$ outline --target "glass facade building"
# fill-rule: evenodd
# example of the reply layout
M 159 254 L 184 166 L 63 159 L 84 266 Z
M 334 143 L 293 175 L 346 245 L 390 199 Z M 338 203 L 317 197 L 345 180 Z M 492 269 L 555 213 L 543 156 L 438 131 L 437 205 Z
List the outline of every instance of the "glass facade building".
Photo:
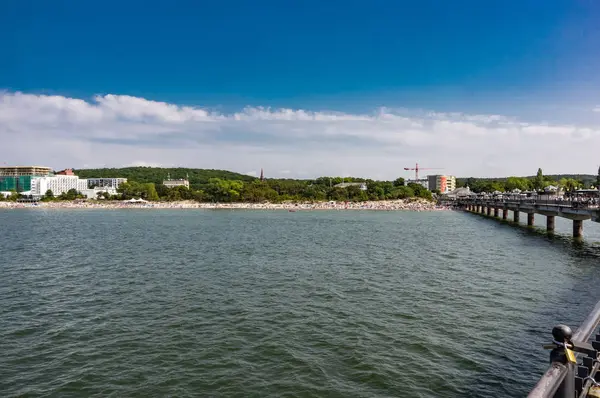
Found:
M 34 176 L 0 176 L 0 191 L 11 191 L 22 192 L 31 190 L 31 181 Z

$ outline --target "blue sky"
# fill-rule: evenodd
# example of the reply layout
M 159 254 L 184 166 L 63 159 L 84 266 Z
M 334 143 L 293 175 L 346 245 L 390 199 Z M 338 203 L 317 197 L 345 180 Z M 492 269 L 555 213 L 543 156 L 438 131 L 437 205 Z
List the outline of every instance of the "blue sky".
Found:
M 350 115 L 378 114 L 383 106 L 389 113 L 419 120 L 423 112 L 499 115 L 524 123 L 590 129 L 589 139 L 596 139 L 600 112 L 592 112 L 600 103 L 600 3 L 592 0 L 538 1 L 276 1 L 103 1 L 7 1 L 0 3 L 0 35 L 8 40 L 0 41 L 0 89 L 8 99 L 18 94 L 82 100 L 96 108 L 94 96 L 116 95 L 210 110 L 229 117 L 245 107 L 267 107 L 319 112 L 338 112 Z M 371 148 L 363 161 L 378 156 L 376 141 L 358 143 L 343 134 L 331 136 L 326 128 L 321 134 L 284 143 L 290 129 L 299 129 L 289 123 L 274 129 L 268 138 L 251 133 L 263 127 L 234 126 L 220 127 L 218 139 L 203 138 L 204 146 L 210 141 L 229 143 L 218 150 L 237 154 L 241 142 L 260 143 L 261 161 L 222 162 L 216 157 L 214 166 L 173 154 L 162 156 L 147 151 L 147 135 L 132 149 L 133 136 L 126 145 L 111 141 L 111 153 L 127 149 L 136 162 L 152 164 L 172 164 L 175 158 L 199 167 L 228 167 L 244 172 L 259 169 L 262 161 L 272 167 L 274 173 L 297 175 L 359 173 L 363 170 L 345 165 L 341 158 L 358 156 L 352 145 Z M 491 166 L 485 169 L 465 163 L 444 165 L 449 173 L 465 175 L 508 173 L 533 173 L 544 157 L 505 170 Z M 418 146 L 410 147 L 410 139 L 400 140 L 398 153 L 407 153 L 384 164 L 389 168 L 418 161 L 432 163 L 439 157 Z M 336 141 L 340 158 L 309 168 L 301 156 L 319 152 L 309 145 L 327 136 L 326 142 Z M 71 143 L 83 149 L 103 139 L 91 132 L 98 127 L 81 122 Z M 157 144 L 171 148 L 181 142 L 180 129 L 162 128 Z M 0 134 L 27 135 L 13 119 L 0 123 Z M 98 159 L 88 156 L 68 160 L 80 168 L 83 162 L 116 165 L 117 158 Z M 592 163 L 574 161 L 567 172 L 587 172 Z M 399 172 L 372 168 L 363 171 L 374 176 L 391 177 Z M 302 146 L 294 161 L 282 161 L 277 155 Z M 17 152 L 11 162 L 36 162 Z M 384 154 L 391 144 L 388 139 L 379 150 Z M 51 163 L 66 157 L 61 155 L 44 160 Z M 363 127 L 365 134 L 360 139 L 367 141 L 370 127 Z M 202 128 L 186 126 L 186 134 Z M 520 152 L 506 154 L 507 158 L 523 156 Z M 547 161 L 547 169 L 563 167 Z M 489 140 L 503 139 L 490 133 Z

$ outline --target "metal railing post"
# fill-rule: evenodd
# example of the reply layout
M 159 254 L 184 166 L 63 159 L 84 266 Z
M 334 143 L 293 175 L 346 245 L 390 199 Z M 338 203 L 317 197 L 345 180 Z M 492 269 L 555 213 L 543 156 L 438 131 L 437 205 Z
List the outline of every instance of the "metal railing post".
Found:
M 550 362 L 551 364 L 559 363 L 565 366 L 565 376 L 554 394 L 554 398 L 575 398 L 575 364 L 569 361 L 564 347 L 559 346 L 550 351 Z M 570 343 L 573 335 L 572 329 L 565 325 L 559 325 L 554 327 L 552 332 L 554 341 L 565 344 Z

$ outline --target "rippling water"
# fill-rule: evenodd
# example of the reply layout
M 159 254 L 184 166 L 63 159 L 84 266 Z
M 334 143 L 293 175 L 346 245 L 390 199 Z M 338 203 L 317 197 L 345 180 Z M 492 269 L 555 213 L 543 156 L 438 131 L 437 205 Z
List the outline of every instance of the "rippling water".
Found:
M 448 397 L 471 396 L 501 397 L 525 395 L 546 367 L 547 353 L 541 349 L 553 325 L 561 321 L 577 326 L 600 297 L 600 256 L 596 242 L 600 240 L 600 228 L 587 221 L 585 244 L 459 212 L 412 213 L 404 212 L 273 212 L 261 211 L 35 210 L 0 211 L 0 390 L 3 396 L 159 397 L 164 396 L 265 397 Z M 569 232 L 567 222 L 556 224 L 559 232 Z

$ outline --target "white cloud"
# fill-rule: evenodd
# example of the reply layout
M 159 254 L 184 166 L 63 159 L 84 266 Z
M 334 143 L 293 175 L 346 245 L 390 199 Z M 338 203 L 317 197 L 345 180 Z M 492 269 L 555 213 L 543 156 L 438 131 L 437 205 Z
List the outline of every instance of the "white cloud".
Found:
M 226 169 L 237 171 L 265 169 L 265 175 L 272 177 L 309 177 L 323 175 L 356 175 L 387 179 L 412 176 L 402 168 L 418 162 L 423 167 L 442 167 L 441 172 L 463 176 L 499 176 L 517 174 L 534 174 L 539 166 L 547 173 L 571 172 L 594 173 L 598 166 L 595 150 L 600 144 L 600 128 L 593 126 L 561 125 L 520 121 L 501 115 L 478 115 L 400 110 L 381 108 L 365 114 L 354 114 L 339 112 L 248 107 L 231 114 L 218 113 L 198 107 L 181 106 L 129 96 L 111 95 L 97 96 L 89 101 L 66 97 L 0 92 L 0 141 L 4 147 L 0 161 L 12 164 L 44 164 L 58 169 L 68 167 L 114 167 L 130 165 L 182 166 Z
M 600 112 L 600 105 L 597 106 L 591 110 L 594 112 Z

